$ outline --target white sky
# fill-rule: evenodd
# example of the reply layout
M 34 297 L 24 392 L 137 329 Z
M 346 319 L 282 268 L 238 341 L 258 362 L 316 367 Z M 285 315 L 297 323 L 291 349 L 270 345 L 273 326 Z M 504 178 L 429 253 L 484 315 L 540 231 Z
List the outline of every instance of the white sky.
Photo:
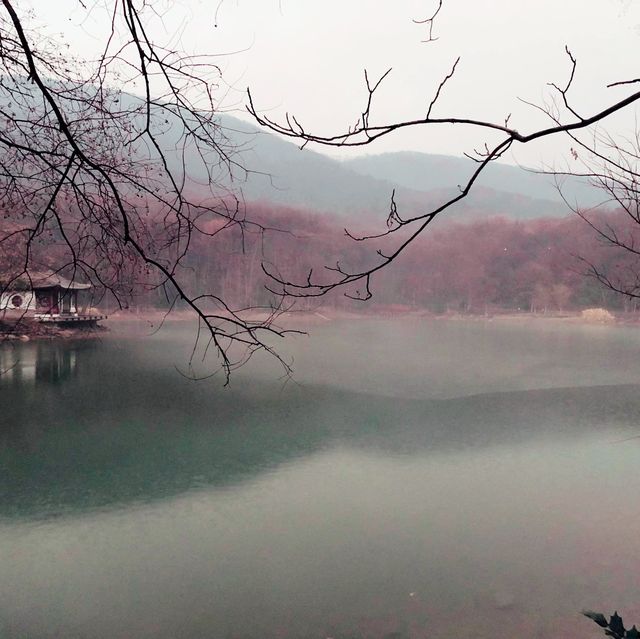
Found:
M 461 56 L 459 67 L 433 114 L 441 116 L 465 116 L 501 122 L 512 112 L 510 124 L 524 132 L 548 123 L 538 112 L 518 101 L 518 97 L 540 104 L 551 95 L 546 82 L 566 83 L 570 66 L 563 47 L 567 44 L 579 62 L 573 94 L 576 109 L 587 116 L 632 92 L 638 85 L 607 89 L 606 83 L 640 76 L 640 1 L 624 0 L 445 0 L 434 30 L 439 41 L 423 44 L 426 28 L 411 21 L 431 14 L 438 0 L 196 0 L 160 1 L 158 5 L 165 8 L 163 38 L 179 33 L 182 47 L 193 53 L 230 53 L 219 58 L 226 84 L 222 107 L 244 118 L 245 87 L 250 86 L 257 108 L 278 120 L 289 110 L 310 130 L 321 133 L 341 132 L 359 116 L 365 99 L 363 68 L 374 78 L 393 66 L 393 71 L 373 107 L 372 124 L 423 116 L 435 90 L 457 56 Z M 104 15 L 98 7 L 88 19 L 76 0 L 30 0 L 38 22 L 53 33 L 62 32 L 79 55 L 91 55 L 104 30 Z M 483 143 L 486 137 L 461 126 L 406 130 L 392 135 L 356 153 L 410 150 L 458 155 Z M 570 147 L 567 138 L 518 149 L 507 161 L 531 164 L 552 163 Z M 613 130 L 630 133 L 636 128 L 634 109 L 607 124 Z M 315 148 L 343 156 L 355 152 Z

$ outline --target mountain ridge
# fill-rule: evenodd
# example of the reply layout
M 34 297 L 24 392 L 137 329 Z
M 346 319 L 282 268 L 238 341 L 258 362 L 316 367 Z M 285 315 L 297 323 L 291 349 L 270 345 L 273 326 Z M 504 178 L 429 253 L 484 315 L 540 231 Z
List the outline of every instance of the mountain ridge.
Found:
M 413 152 L 397 152 L 339 160 L 307 148 L 300 150 L 298 146 L 239 118 L 225 114 L 219 119 L 232 146 L 236 145 L 238 161 L 247 169 L 237 174 L 234 183 L 240 187 L 247 201 L 265 201 L 297 208 L 304 208 L 346 216 L 378 216 L 388 212 L 392 192 L 400 211 L 414 213 L 440 204 L 457 193 L 458 187 L 477 166 L 472 160 Z M 488 179 L 480 179 L 470 195 L 450 209 L 448 216 L 455 219 L 501 215 L 521 219 L 565 216 L 569 211 L 556 192 L 540 185 L 546 176 L 536 175 L 517 178 L 525 170 L 505 164 L 487 166 Z M 421 184 L 418 179 L 425 166 L 442 168 L 430 171 L 431 179 Z M 495 188 L 502 185 L 511 188 Z

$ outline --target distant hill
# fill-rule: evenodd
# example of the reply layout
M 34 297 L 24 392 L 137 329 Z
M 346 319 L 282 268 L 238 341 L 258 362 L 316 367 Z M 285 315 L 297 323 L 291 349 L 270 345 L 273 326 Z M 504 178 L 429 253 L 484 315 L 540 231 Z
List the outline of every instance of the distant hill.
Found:
M 236 183 L 242 190 L 246 200 L 262 200 L 285 205 L 335 213 L 340 215 L 383 214 L 388 210 L 390 197 L 395 185 L 381 177 L 363 175 L 345 166 L 340 162 L 310 149 L 300 150 L 298 146 L 240 120 L 223 115 L 222 123 L 231 142 L 239 148 L 237 159 L 248 171 L 244 173 L 237 169 L 235 173 Z M 422 199 L 422 193 L 411 188 L 404 188 L 399 197 L 400 204 L 413 207 Z
M 453 157 L 404 152 L 362 157 L 343 161 L 336 160 L 308 148 L 301 150 L 294 144 L 259 128 L 252 124 L 224 114 L 221 123 L 230 142 L 237 147 L 236 159 L 247 171 L 235 170 L 234 180 L 237 187 L 241 188 L 247 201 L 260 200 L 347 216 L 383 218 L 388 210 L 391 193 L 396 189 L 396 200 L 402 212 L 415 212 L 439 203 L 457 192 L 457 185 L 462 183 L 475 167 L 472 161 Z M 567 209 L 547 176 L 531 174 L 520 168 L 502 164 L 492 164 L 470 196 L 449 212 L 449 217 L 461 218 L 500 215 L 523 219 L 567 215 Z
M 259 201 L 327 213 L 358 220 L 384 220 L 388 214 L 391 195 L 394 190 L 400 214 L 408 216 L 441 204 L 454 194 L 476 166 L 471 160 L 447 156 L 405 152 L 369 155 L 343 161 L 334 159 L 308 147 L 303 150 L 290 141 L 274 135 L 252 123 L 221 113 L 218 137 L 235 162 L 231 173 L 223 166 L 214 169 L 212 182 L 240 189 L 246 202 Z M 521 219 L 567 215 L 567 209 L 547 177 L 529 173 L 517 167 L 495 163 L 487 167 L 470 196 L 447 212 L 447 219 L 476 219 L 498 215 Z M 185 170 L 185 179 L 196 189 L 209 183 L 209 174 L 197 149 L 182 138 L 183 126 L 174 115 L 159 111 L 153 127 L 169 165 L 178 179 Z M 140 105 L 140 98 L 123 92 L 118 98 L 123 108 L 133 111 Z M 143 156 L 154 156 L 154 150 L 140 143 L 139 148 Z M 141 129 L 144 121 L 141 110 L 133 119 Z M 217 157 L 211 153 L 206 162 L 215 164 Z
M 364 175 L 379 178 L 383 176 L 389 181 L 399 186 L 422 191 L 452 187 L 466 183 L 478 165 L 467 158 L 414 152 L 394 152 L 375 155 L 367 155 L 343 161 L 345 167 Z M 497 162 L 493 162 L 484 169 L 476 184 L 493 190 L 522 195 L 535 200 L 545 200 L 561 203 L 562 199 L 554 183 L 553 177 L 515 166 Z M 566 180 L 562 190 L 571 197 L 577 197 L 584 205 L 591 205 L 599 202 L 599 193 L 592 187 L 577 178 Z

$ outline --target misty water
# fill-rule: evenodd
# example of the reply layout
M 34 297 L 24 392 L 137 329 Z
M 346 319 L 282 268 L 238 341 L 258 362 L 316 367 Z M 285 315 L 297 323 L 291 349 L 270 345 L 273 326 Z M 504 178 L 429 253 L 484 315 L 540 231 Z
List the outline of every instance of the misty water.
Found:
M 640 472 L 640 332 L 637 328 L 582 325 L 552 321 L 357 320 L 315 323 L 310 336 L 293 338 L 280 351 L 295 358 L 296 377 L 285 385 L 274 362 L 259 359 L 236 373 L 225 390 L 217 378 L 195 383 L 182 376 L 194 338 L 192 326 L 177 322 L 150 336 L 138 326 L 131 337 L 116 325 L 110 336 L 92 341 L 9 344 L 0 351 L 0 471 L 0 636 L 27 638 L 229 638 L 536 637 L 597 636 L 597 628 L 578 614 L 585 608 L 640 616 L 636 595 L 640 563 Z

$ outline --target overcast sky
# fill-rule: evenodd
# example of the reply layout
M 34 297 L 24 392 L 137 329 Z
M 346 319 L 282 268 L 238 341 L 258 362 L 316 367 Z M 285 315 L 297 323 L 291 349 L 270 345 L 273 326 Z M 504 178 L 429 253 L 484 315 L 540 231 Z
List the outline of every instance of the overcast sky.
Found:
M 632 92 L 634 87 L 605 88 L 607 83 L 640 76 L 640 2 L 618 0 L 446 0 L 435 26 L 436 42 L 423 43 L 428 29 L 411 21 L 431 14 L 438 0 L 321 0 L 186 0 L 158 3 L 166 9 L 163 38 L 179 32 L 182 46 L 189 52 L 225 54 L 218 59 L 225 80 L 220 94 L 222 107 L 244 118 L 245 89 L 250 86 L 257 108 L 277 120 L 288 110 L 315 133 L 340 133 L 359 116 L 366 98 L 363 77 L 365 67 L 373 78 L 392 67 L 393 71 L 377 97 L 372 113 L 372 122 L 381 123 L 423 116 L 438 84 L 458 56 L 462 57 L 455 77 L 448 85 L 433 115 L 471 117 L 501 122 L 511 113 L 510 124 L 524 132 L 547 123 L 537 111 L 519 101 L 518 97 L 541 105 L 551 96 L 547 82 L 565 83 L 571 68 L 563 47 L 567 44 L 579 62 L 573 93 L 576 110 L 587 116 Z M 79 55 L 91 55 L 104 30 L 104 15 L 98 8 L 88 20 L 76 0 L 31 0 L 38 22 L 53 33 L 62 32 Z M 407 150 L 459 155 L 484 142 L 487 136 L 459 126 L 406 130 L 357 151 L 361 153 Z M 530 164 L 551 163 L 567 153 L 570 143 L 564 138 L 518 150 L 507 161 Z M 613 130 L 630 134 L 635 129 L 635 110 L 606 124 Z

